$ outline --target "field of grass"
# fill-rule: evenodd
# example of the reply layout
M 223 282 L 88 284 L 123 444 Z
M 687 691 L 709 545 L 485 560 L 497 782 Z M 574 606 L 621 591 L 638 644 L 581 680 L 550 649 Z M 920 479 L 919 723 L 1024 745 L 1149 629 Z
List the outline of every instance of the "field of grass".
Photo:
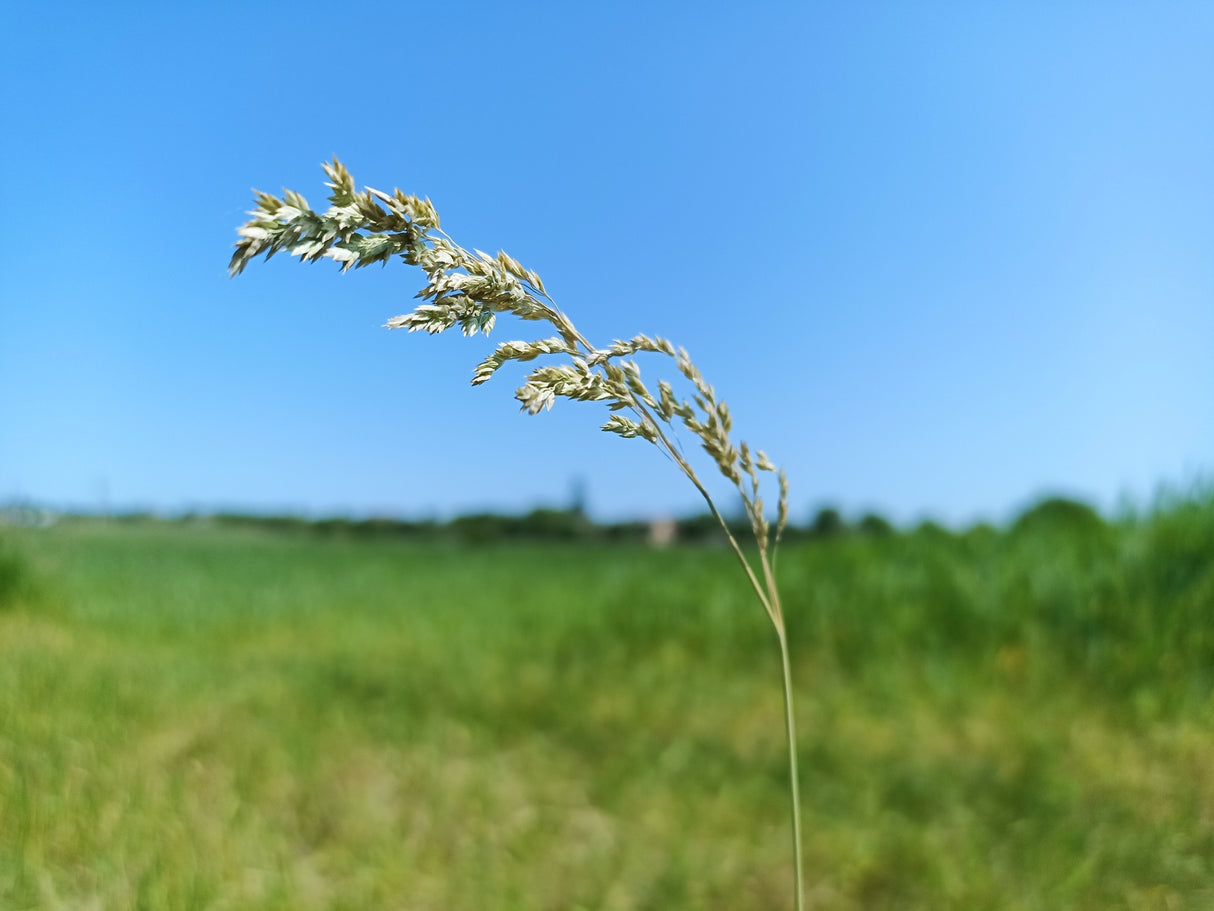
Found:
M 535 910 L 791 909 L 791 866 L 779 670 L 771 629 L 727 551 L 706 547 L 652 551 L 636 545 L 507 543 L 465 548 L 450 542 L 359 540 L 186 526 L 89 522 L 0 533 L 0 909 Z M 1111 526 L 1082 510 L 1046 504 L 1007 530 L 848 535 L 797 543 L 779 557 L 797 683 L 809 907 L 818 909 L 1209 910 L 1214 896 L 1214 499 L 1174 503 L 1148 518 Z

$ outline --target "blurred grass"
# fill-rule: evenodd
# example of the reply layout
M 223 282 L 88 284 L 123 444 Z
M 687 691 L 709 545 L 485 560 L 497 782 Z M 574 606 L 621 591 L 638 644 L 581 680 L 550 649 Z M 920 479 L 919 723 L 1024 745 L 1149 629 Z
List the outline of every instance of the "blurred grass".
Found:
M 791 870 L 778 665 L 771 634 L 729 555 L 719 550 L 514 544 L 466 549 L 443 543 L 332 540 L 171 525 L 66 524 L 4 535 L 2 552 L 22 581 L 0 611 L 0 909 L 789 909 Z M 1114 525 L 1071 503 L 1045 502 L 1004 531 L 980 527 L 956 536 L 929 524 L 903 534 L 845 535 L 789 547 L 779 559 L 797 677 L 810 908 L 838 909 L 1207 909 L 1214 899 L 1214 498 L 1171 502 L 1152 515 Z

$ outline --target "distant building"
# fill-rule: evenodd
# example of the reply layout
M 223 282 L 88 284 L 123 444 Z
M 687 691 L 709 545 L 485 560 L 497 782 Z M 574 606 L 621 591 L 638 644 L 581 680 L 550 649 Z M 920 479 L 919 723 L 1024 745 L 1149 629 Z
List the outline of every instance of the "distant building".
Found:
M 678 535 L 678 525 L 674 519 L 662 518 L 650 522 L 647 537 L 649 545 L 656 548 L 667 548 L 676 542 Z

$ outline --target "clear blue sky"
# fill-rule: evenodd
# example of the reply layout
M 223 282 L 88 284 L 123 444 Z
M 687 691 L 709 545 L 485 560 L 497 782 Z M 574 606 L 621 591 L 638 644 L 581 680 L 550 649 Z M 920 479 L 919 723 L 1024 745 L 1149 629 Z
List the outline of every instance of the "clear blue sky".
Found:
M 0 234 L 0 500 L 85 508 L 222 509 L 419 516 L 566 504 L 579 477 L 598 517 L 696 512 L 697 495 L 649 445 L 600 433 L 597 406 L 567 403 L 537 418 L 517 413 L 514 373 L 473 390 L 470 371 L 495 341 L 528 337 L 529 327 L 501 323 L 490 341 L 387 332 L 383 320 L 411 309 L 421 275 L 398 263 L 353 274 L 278 258 L 229 281 L 225 264 L 255 188 L 292 188 L 323 204 L 322 162 L 337 153 L 361 183 L 431 196 L 457 242 L 511 253 L 542 275 L 558 303 L 593 340 L 655 332 L 686 346 L 735 412 L 736 430 L 789 469 L 796 520 L 829 502 L 852 514 L 872 508 L 900 521 L 1002 519 L 1036 495 L 1057 490 L 1112 509 L 1125 496 L 1145 503 L 1159 485 L 1210 477 L 1214 445 L 1214 3 L 798 3 L 9 4 L 0 38 L 4 197 Z

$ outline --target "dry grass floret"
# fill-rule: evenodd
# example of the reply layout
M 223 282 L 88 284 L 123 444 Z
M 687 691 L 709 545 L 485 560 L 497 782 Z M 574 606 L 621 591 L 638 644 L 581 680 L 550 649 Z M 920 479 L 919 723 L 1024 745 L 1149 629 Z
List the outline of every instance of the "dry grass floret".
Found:
M 777 634 L 783 671 L 793 827 L 796 908 L 802 909 L 801 835 L 791 677 L 787 638 L 774 571 L 775 552 L 788 517 L 788 481 L 764 452 L 731 440 L 732 421 L 729 410 L 684 351 L 665 339 L 640 334 L 602 348 L 592 345 L 556 306 L 539 276 L 502 251 L 495 256 L 458 246 L 443 230 L 432 202 L 397 190 L 390 194 L 367 187 L 360 193 L 347 169 L 336 159 L 324 167 L 331 192 L 327 211 L 315 212 L 302 195 L 286 189 L 281 198 L 258 191 L 251 220 L 241 227 L 229 268 L 234 277 L 259 254 L 268 258 L 283 250 L 308 262 L 329 258 L 346 270 L 385 262 L 396 256 L 424 271 L 428 284 L 416 295 L 424 301 L 411 312 L 388 320 L 387 327 L 438 334 L 458 325 L 465 336 L 490 333 L 500 313 L 551 324 L 558 336 L 529 341 L 504 341 L 475 368 L 472 384 L 486 383 L 504 363 L 554 356 L 568 360 L 534 367 L 514 396 L 531 415 L 552 407 L 557 398 L 604 402 L 612 413 L 601 429 L 627 438 L 643 438 L 656 446 L 672 460 L 698 490 L 721 527 Z M 677 423 L 696 436 L 723 476 L 738 490 L 757 545 L 757 568 L 748 558 L 671 432 Z M 660 379 L 656 397 L 642 380 L 640 367 L 631 355 L 644 352 L 669 356 L 694 390 L 690 401 L 677 397 L 672 384 Z M 779 493 L 774 535 L 760 493 L 760 472 L 777 474 Z

